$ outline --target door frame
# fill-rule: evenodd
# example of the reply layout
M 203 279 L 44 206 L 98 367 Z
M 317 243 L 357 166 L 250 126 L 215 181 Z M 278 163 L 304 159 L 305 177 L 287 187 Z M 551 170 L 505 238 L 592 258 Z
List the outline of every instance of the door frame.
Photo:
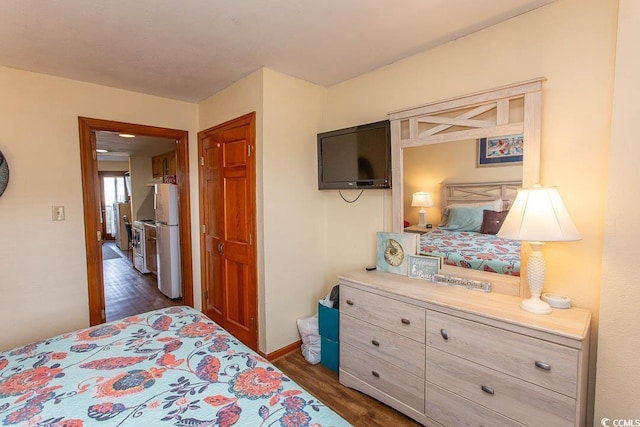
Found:
M 253 329 L 249 342 L 243 343 L 255 351 L 259 351 L 260 311 L 260 299 L 258 283 L 257 218 L 257 189 L 256 184 L 257 180 L 256 137 L 256 111 L 253 112 L 240 116 L 198 132 L 198 157 L 200 161 L 198 169 L 199 197 L 199 206 L 200 222 L 204 224 L 205 212 L 205 207 L 208 201 L 204 199 L 204 177 L 203 173 L 204 157 L 202 141 L 209 135 L 226 128 L 231 128 L 245 125 L 249 125 L 249 135 L 248 139 L 250 164 L 248 171 L 249 175 L 249 204 L 251 223 L 248 231 L 252 237 L 250 246 L 250 265 L 249 280 L 253 297 L 250 303 L 252 305 Z M 201 290 L 202 311 L 207 315 L 207 299 L 204 295 L 207 291 L 206 262 L 207 253 L 206 246 L 206 234 L 200 233 L 200 258 Z
M 183 304 L 193 307 L 193 285 L 189 174 L 188 151 L 188 131 L 83 117 L 78 116 L 83 197 L 88 292 L 90 325 L 96 325 L 104 322 L 104 285 L 101 242 L 97 233 L 101 233 L 100 214 L 100 191 L 96 153 L 95 132 L 100 131 L 118 132 L 155 137 L 170 138 L 176 140 L 176 164 L 177 184 L 179 188 L 179 210 Z

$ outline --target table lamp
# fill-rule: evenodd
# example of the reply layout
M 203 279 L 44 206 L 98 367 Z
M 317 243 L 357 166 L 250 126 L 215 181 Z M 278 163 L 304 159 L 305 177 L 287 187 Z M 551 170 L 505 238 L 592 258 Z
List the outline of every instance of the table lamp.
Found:
M 544 258 L 541 250 L 545 242 L 556 241 L 574 241 L 582 239 L 580 235 L 572 221 L 562 201 L 558 191 L 555 187 L 541 187 L 536 184 L 533 188 L 519 190 L 515 200 L 497 235 L 501 238 L 515 240 L 528 241 L 532 249 L 529 259 L 527 275 L 531 297 L 522 301 L 520 307 L 526 311 L 539 314 L 551 314 L 551 307 L 539 298 L 544 284 L 545 268 Z
M 414 207 L 420 207 L 419 216 L 419 220 L 418 225 L 422 227 L 426 227 L 426 212 L 424 208 L 433 206 L 433 202 L 430 193 L 426 192 L 417 192 L 413 194 L 411 206 Z

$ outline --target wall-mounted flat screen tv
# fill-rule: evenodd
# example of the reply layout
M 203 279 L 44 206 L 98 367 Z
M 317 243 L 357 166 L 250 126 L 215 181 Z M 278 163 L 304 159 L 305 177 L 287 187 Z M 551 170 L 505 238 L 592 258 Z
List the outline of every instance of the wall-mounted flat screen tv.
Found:
M 391 188 L 391 155 L 390 122 L 387 120 L 338 130 L 317 134 L 318 164 L 318 189 L 380 189 Z

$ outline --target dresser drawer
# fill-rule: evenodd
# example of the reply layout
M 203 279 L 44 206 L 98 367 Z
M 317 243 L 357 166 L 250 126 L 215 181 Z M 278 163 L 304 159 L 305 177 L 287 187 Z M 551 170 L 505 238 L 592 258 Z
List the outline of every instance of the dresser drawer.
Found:
M 432 419 L 445 426 L 466 427 L 524 427 L 524 425 L 468 400 L 428 382 L 426 383 L 426 415 Z
M 424 380 L 382 360 L 347 344 L 341 338 L 340 355 L 340 369 L 347 372 L 410 407 L 423 413 L 425 402 L 424 398 L 425 388 Z
M 427 314 L 427 344 L 441 350 L 558 392 L 571 397 L 576 397 L 577 393 L 578 358 L 579 352 L 574 349 L 527 336 L 429 310 Z
M 343 341 L 386 362 L 400 367 L 413 375 L 423 378 L 425 370 L 424 360 L 425 356 L 425 344 L 418 342 L 354 318 L 343 313 L 340 320 L 340 334 Z
M 372 324 L 422 343 L 425 343 L 425 309 L 423 308 L 378 295 L 341 285 L 340 290 L 340 308 L 341 314 L 345 314 Z
M 428 347 L 426 358 L 426 379 L 430 382 L 499 413 L 504 414 L 526 425 L 545 427 L 551 426 L 558 427 L 575 425 L 575 399 L 566 396 L 496 371 L 461 358 Z

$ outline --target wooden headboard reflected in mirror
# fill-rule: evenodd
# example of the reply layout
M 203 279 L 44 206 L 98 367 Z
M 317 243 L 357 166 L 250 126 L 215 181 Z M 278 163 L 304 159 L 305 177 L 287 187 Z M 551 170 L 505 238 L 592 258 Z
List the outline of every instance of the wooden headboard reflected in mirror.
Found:
M 413 187 L 406 188 L 404 168 L 405 160 L 404 151 L 416 147 L 432 146 L 463 141 L 476 141 L 481 138 L 492 138 L 521 134 L 523 151 L 522 166 L 513 175 L 494 181 L 521 180 L 524 188 L 539 182 L 541 97 L 543 78 L 537 79 L 389 113 L 391 124 L 393 182 L 392 196 L 393 200 L 393 232 L 402 232 L 404 219 L 409 212 L 405 212 Z M 513 295 L 523 296 L 525 288 L 519 277 L 449 266 L 445 266 L 442 273 L 454 276 L 492 282 L 492 291 Z M 458 180 L 467 178 L 456 175 L 450 178 Z M 426 182 L 421 187 L 435 184 Z M 494 167 L 495 171 L 501 167 Z

